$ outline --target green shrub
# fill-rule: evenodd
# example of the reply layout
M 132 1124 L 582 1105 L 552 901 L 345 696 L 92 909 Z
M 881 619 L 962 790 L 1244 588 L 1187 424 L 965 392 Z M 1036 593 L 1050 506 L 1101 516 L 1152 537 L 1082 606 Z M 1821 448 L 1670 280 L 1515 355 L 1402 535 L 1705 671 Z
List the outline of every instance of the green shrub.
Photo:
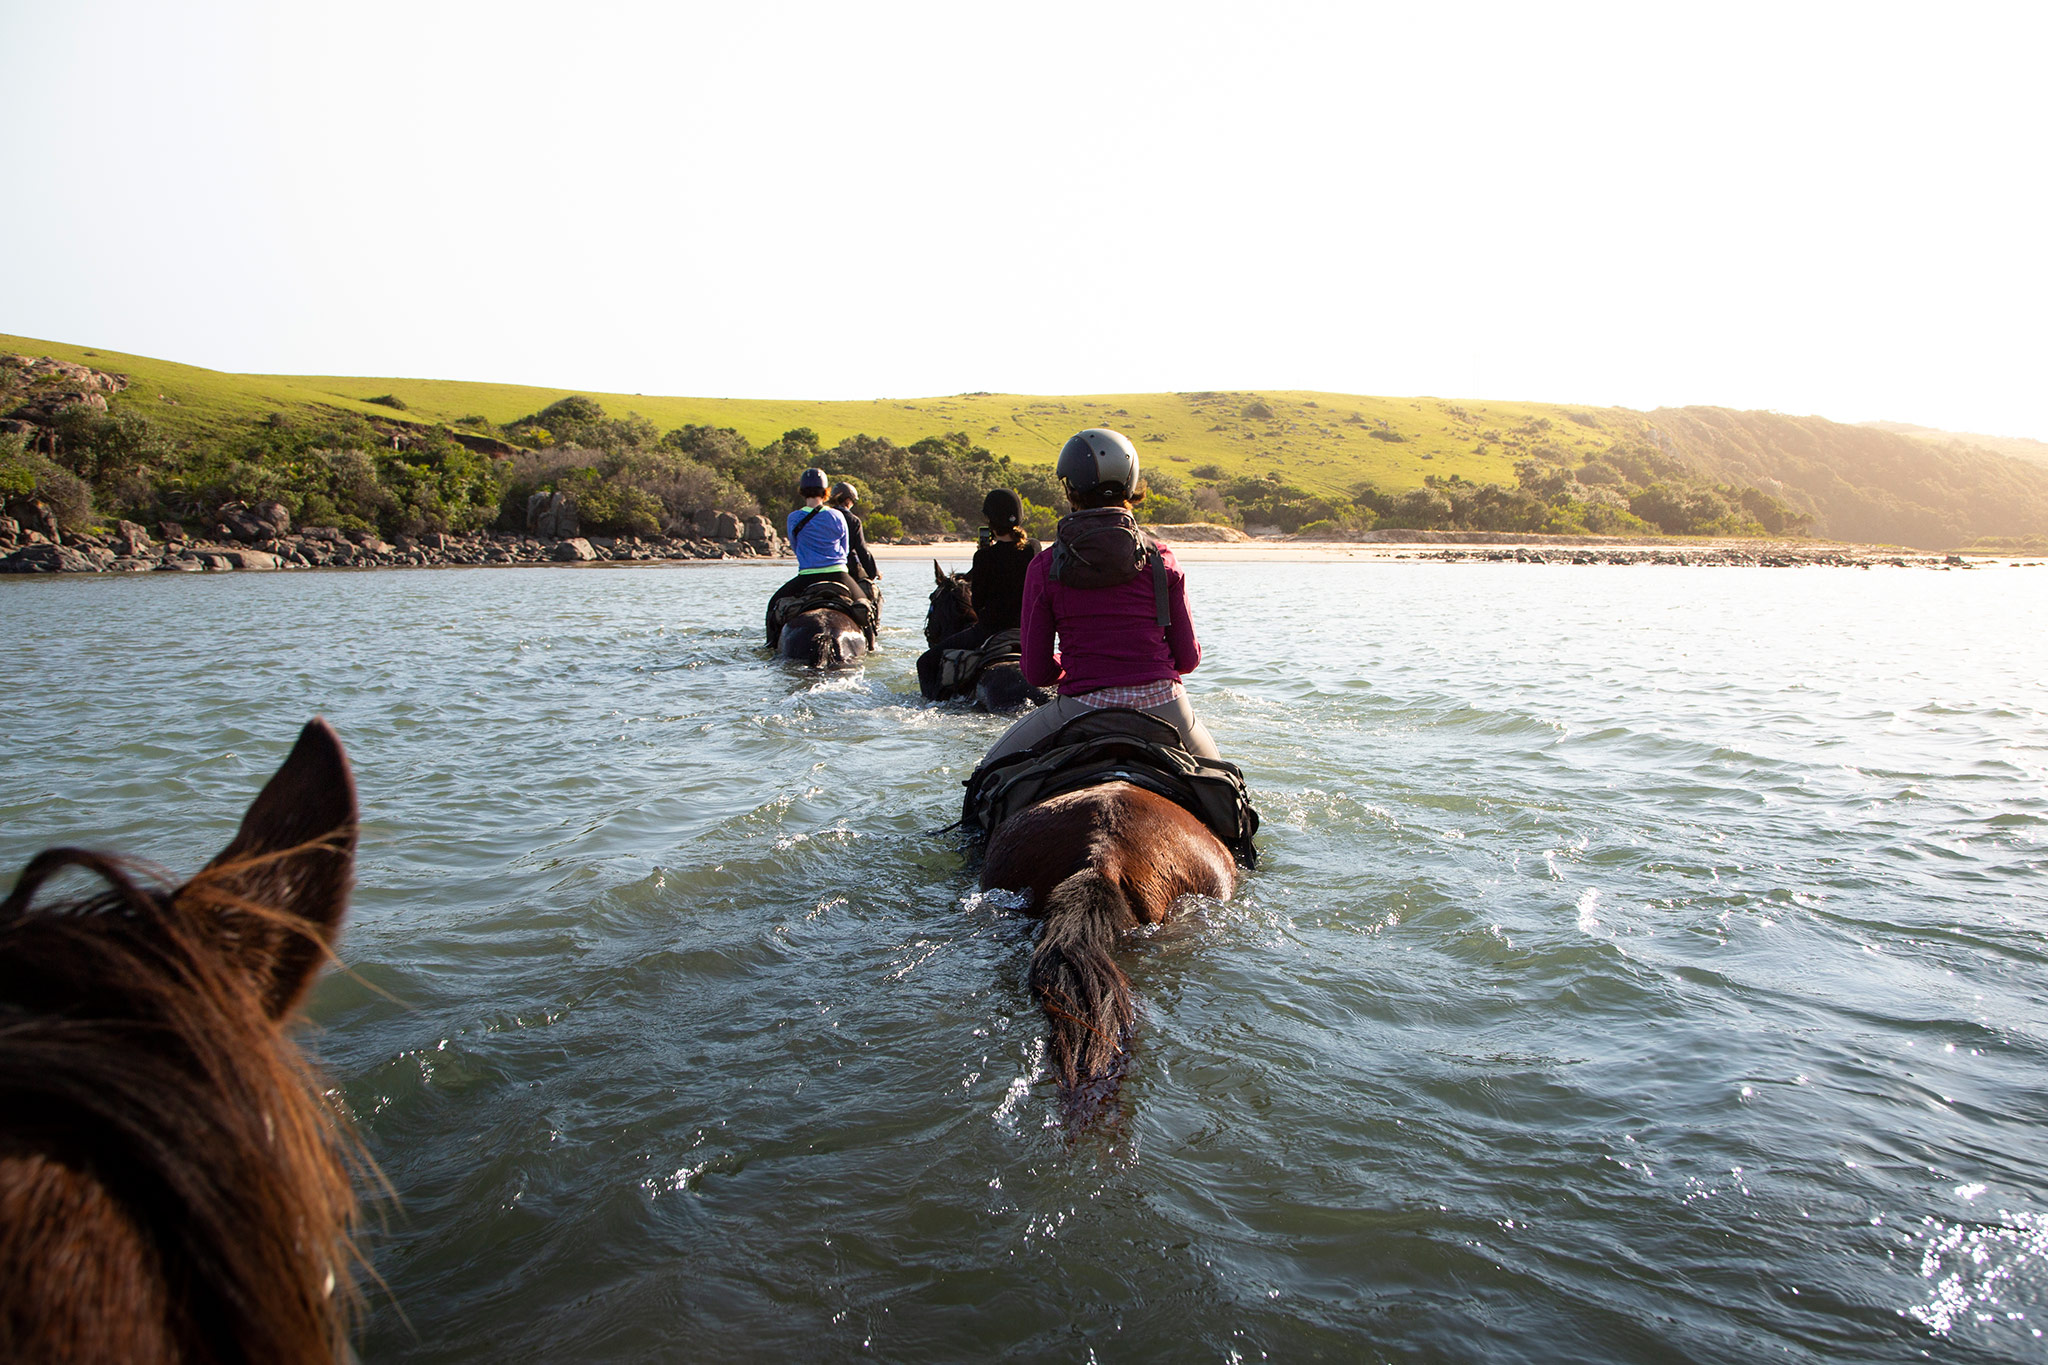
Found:
M 637 414 L 612 419 L 598 402 L 582 395 L 571 395 L 550 404 L 538 412 L 515 420 L 506 426 L 507 434 L 518 443 L 534 446 L 563 445 L 613 452 L 650 448 L 658 444 L 658 434 L 652 423 Z
M 19 436 L 0 436 L 0 497 L 19 496 L 40 500 L 51 508 L 61 528 L 68 533 L 81 533 L 90 530 L 94 513 L 92 489 L 82 478 L 36 452 L 28 450 Z
M 1023 515 L 1019 523 L 1027 536 L 1048 542 L 1056 536 L 1059 514 L 1054 508 L 1040 505 L 1026 498 L 1023 502 Z
M 659 533 L 662 527 L 662 503 L 650 494 L 632 485 L 593 479 L 587 485 L 576 490 L 578 517 L 583 530 L 602 534 L 650 537 Z
M 885 542 L 900 540 L 905 535 L 903 524 L 899 518 L 886 513 L 869 513 L 863 519 L 865 534 L 869 540 Z
M 32 494 L 36 481 L 37 458 L 30 455 L 21 436 L 11 434 L 0 434 L 0 498 Z
M 361 401 L 370 404 L 375 404 L 399 411 L 409 411 L 409 405 L 394 394 L 386 394 L 378 396 L 366 398 Z
M 337 523 L 340 513 L 332 499 L 323 493 L 309 493 L 302 498 L 296 524 L 302 528 L 308 526 L 332 526 Z

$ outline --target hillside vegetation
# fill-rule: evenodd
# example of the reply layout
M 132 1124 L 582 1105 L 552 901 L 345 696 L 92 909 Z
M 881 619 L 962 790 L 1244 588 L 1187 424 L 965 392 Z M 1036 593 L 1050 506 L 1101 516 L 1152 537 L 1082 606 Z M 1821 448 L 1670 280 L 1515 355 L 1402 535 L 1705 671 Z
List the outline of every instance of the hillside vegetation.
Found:
M 101 407 L 35 405 L 54 380 L 15 367 L 0 406 L 18 437 L 0 436 L 0 494 L 45 496 L 69 516 L 198 517 L 225 500 L 278 499 L 301 523 L 362 524 L 383 531 L 472 530 L 515 522 L 530 491 L 571 491 L 588 509 L 585 522 L 625 532 L 659 526 L 703 506 L 773 511 L 786 506 L 794 474 L 812 462 L 860 483 L 877 534 L 959 531 L 976 524 L 981 491 L 998 481 L 1020 489 L 1042 529 L 1051 523 L 1051 464 L 1065 437 L 1083 426 L 1110 425 L 1132 437 L 1145 461 L 1151 518 L 1342 532 L 1392 526 L 1562 533 L 1814 534 L 1934 548 L 2048 535 L 2048 470 L 1996 452 L 1819 420 L 1700 407 L 1650 412 L 1553 404 L 1269 391 L 1039 397 L 995 394 L 853 402 L 693 398 L 588 392 L 454 381 L 233 374 L 103 350 L 0 335 L 0 355 L 43 357 L 127 378 Z
M 1971 448 L 2009 456 L 2027 463 L 2048 467 L 2048 442 L 2030 438 L 1997 436 L 1978 433 L 1959 433 L 1894 421 L 1868 421 L 1857 425 L 1908 437 L 1946 450 Z

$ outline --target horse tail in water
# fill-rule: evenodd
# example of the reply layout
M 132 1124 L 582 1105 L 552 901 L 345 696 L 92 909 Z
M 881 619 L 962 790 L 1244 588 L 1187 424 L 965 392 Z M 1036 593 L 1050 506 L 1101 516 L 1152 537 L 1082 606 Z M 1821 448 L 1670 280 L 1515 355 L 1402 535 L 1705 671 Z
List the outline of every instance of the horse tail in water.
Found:
M 1063 1090 L 1069 1092 L 1114 1075 L 1120 1070 L 1125 1040 L 1135 1024 L 1135 1004 L 1129 979 L 1112 956 L 1120 934 L 1138 923 L 1119 882 L 1089 866 L 1058 882 L 1047 899 L 1043 926 L 1029 968 L 1029 984 L 1048 1020 L 1050 1058 Z
M 809 667 L 824 669 L 837 661 L 838 652 L 836 635 L 828 630 L 820 628 L 809 639 Z

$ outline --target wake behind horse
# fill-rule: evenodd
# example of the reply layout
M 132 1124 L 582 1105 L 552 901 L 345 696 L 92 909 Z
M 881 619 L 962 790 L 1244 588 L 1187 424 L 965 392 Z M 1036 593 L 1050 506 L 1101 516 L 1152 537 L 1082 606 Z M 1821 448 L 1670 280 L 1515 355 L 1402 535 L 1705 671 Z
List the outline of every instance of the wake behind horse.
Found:
M 351 887 L 357 814 L 353 781 L 338 739 L 316 719 L 250 807 L 235 838 L 202 872 L 173 890 L 144 885 L 124 859 L 74 848 L 49 848 L 30 861 L 0 909 L 0 1298 L 0 1360 L 321 1362 L 349 1358 L 345 1330 L 354 1295 L 355 1145 L 284 1027 L 330 950 Z M 44 884 L 67 870 L 95 876 L 106 889 L 82 900 L 36 904 Z
M 1207 825 L 1174 801 L 1128 782 L 1114 781 L 1050 797 L 1003 820 L 991 836 L 980 880 L 983 888 L 1030 892 L 1029 913 L 1042 920 L 1028 975 L 1029 987 L 1047 1020 L 1049 1057 L 1069 1124 L 1082 1122 L 1114 1100 L 1137 1015 L 1133 986 L 1114 955 L 1126 931 L 1167 920 L 1182 896 L 1228 897 L 1236 886 L 1234 857 Z

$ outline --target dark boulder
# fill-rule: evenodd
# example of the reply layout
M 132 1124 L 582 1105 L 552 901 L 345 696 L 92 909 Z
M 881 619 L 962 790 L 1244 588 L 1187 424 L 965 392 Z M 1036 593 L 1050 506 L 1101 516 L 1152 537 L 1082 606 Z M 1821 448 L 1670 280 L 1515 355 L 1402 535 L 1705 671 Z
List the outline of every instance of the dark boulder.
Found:
M 56 544 L 31 544 L 18 549 L 0 559 L 0 573 L 99 572 L 103 565 L 84 552 Z M 108 563 L 114 557 L 107 555 Z
M 557 492 L 553 493 L 536 493 L 529 496 L 526 511 L 526 528 L 529 533 L 545 539 L 559 539 L 573 537 L 579 534 L 580 528 L 574 497 Z

